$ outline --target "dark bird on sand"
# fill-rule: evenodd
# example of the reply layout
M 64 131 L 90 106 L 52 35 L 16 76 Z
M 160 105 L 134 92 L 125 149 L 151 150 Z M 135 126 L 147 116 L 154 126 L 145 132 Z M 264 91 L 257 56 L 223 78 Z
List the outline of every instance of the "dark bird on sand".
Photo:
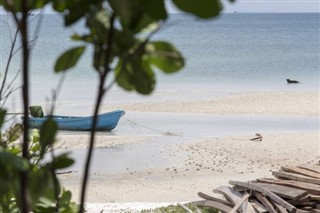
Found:
M 249 140 L 254 141 L 262 141 L 262 135 L 258 133 L 254 134 L 256 135 L 256 137 Z
M 301 83 L 298 81 L 294 80 L 286 79 L 288 84 L 295 83 Z

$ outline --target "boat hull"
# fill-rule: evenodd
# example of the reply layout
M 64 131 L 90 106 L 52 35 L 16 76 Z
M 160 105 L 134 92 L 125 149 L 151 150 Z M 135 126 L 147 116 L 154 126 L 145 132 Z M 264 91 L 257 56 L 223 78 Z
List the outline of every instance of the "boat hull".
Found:
M 92 129 L 93 117 L 93 116 L 84 117 L 80 117 L 58 116 L 52 116 L 53 120 L 57 123 L 59 130 L 85 131 L 88 131 Z M 98 115 L 98 119 L 96 129 L 98 131 L 110 131 L 114 129 L 117 125 L 119 120 L 125 113 L 123 110 L 116 110 L 114 111 Z M 39 129 L 42 125 L 49 117 L 47 116 L 42 118 L 37 118 L 29 117 L 29 127 L 32 128 L 37 128 Z

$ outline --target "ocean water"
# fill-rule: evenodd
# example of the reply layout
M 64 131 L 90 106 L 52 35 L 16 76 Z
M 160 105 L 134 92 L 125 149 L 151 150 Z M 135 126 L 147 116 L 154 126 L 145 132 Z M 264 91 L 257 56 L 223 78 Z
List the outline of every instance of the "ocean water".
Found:
M 190 16 L 178 14 L 172 15 L 165 25 L 153 39 L 171 41 L 182 52 L 186 59 L 186 65 L 183 70 L 175 74 L 166 75 L 157 70 L 157 85 L 154 93 L 149 96 L 138 95 L 134 92 L 126 92 L 115 86 L 107 95 L 104 102 L 115 103 L 150 102 L 173 100 L 188 100 L 209 99 L 221 96 L 231 92 L 248 91 L 301 90 L 319 90 L 320 50 L 320 13 L 298 14 L 238 14 L 222 14 L 219 18 L 207 21 L 202 21 Z M 65 31 L 61 15 L 43 15 L 42 24 L 39 36 L 32 50 L 31 61 L 31 104 L 41 104 L 50 103 L 52 93 L 61 78 L 61 74 L 57 74 L 53 72 L 54 63 L 58 56 L 66 50 L 79 44 L 72 41 L 69 36 L 76 32 L 83 32 L 83 21 Z M 91 56 L 92 50 L 88 48 L 78 64 L 74 69 L 67 72 L 62 89 L 58 98 L 57 110 L 79 113 L 86 113 L 91 112 L 97 85 L 97 76 L 91 65 Z M 10 37 L 14 32 L 14 25 L 7 15 L 0 15 L 0 68 L 2 79 L 10 47 Z M 11 111 L 18 111 L 20 107 L 20 94 L 16 93 L 6 104 Z M 13 60 L 10 69 L 10 80 L 20 68 L 20 56 L 18 51 Z M 33 34 L 38 20 L 36 16 L 32 16 L 30 33 Z M 294 85 L 286 85 L 286 78 L 300 80 L 302 84 Z M 20 78 L 15 82 L 15 86 L 20 86 Z

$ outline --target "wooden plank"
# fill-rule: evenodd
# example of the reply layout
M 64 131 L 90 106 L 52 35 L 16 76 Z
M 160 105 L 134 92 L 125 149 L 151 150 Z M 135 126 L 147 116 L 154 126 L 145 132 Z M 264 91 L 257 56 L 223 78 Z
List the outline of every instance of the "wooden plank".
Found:
M 311 177 L 315 178 L 320 179 L 320 175 L 319 173 L 304 169 L 296 167 L 292 167 L 285 166 L 281 167 L 281 169 L 287 172 L 290 172 L 300 174 Z
M 240 193 L 232 189 L 231 187 L 227 186 L 221 186 L 213 190 L 213 192 L 221 194 L 234 205 L 238 202 L 239 202 L 239 201 L 243 195 Z
M 280 213 L 287 213 L 287 210 L 285 208 L 278 204 L 274 202 L 273 204 L 276 208 L 277 209 L 278 209 Z
M 257 191 L 267 196 L 272 200 L 276 202 L 284 207 L 291 212 L 296 212 L 296 207 L 295 207 L 288 203 L 280 197 L 269 190 L 268 190 L 257 185 L 249 182 L 248 183 L 236 181 L 229 181 L 230 184 L 240 186 L 244 188 L 252 190 Z
M 305 206 L 300 209 L 305 210 L 312 211 L 313 208 L 308 206 Z
M 264 206 L 268 211 L 270 213 L 277 213 L 273 206 L 272 205 L 268 200 L 268 199 L 263 196 L 259 193 L 254 191 L 253 194 Z
M 312 201 L 313 200 L 320 201 L 320 196 L 319 195 L 309 194 L 309 195 Z
M 283 198 L 291 199 L 292 200 L 296 200 L 300 199 L 308 194 L 308 192 L 304 191 L 304 190 L 292 188 L 287 186 L 278 185 L 269 183 L 267 183 L 251 182 L 258 186 L 262 187 L 274 193 Z
M 270 183 L 274 184 L 287 186 L 295 188 L 304 190 L 308 192 L 316 195 L 320 195 L 320 185 L 308 183 L 298 182 L 300 181 L 285 180 L 281 180 L 269 178 L 261 178 L 256 180 L 259 182 Z
M 297 209 L 296 213 L 313 213 L 310 211 L 299 209 Z
M 243 212 L 248 212 L 248 207 L 249 203 L 247 198 L 243 203 L 242 206 L 242 212 L 245 213 Z M 254 211 L 254 213 L 256 213 L 256 212 L 253 207 L 252 207 Z
M 318 184 L 320 185 L 320 179 L 313 178 L 298 174 L 283 172 L 277 172 L 275 171 L 271 173 L 278 178 L 284 178 L 293 180 L 303 182 L 309 183 Z
M 303 202 L 298 204 L 298 205 L 303 206 L 310 206 L 315 207 L 318 202 L 312 201 L 308 201 L 310 202 Z
M 311 198 L 309 194 L 308 195 L 298 200 L 292 200 L 288 201 L 289 203 L 296 206 L 297 205 L 304 202 L 308 202 L 311 201 Z
M 201 192 L 198 192 L 198 196 L 206 200 L 210 200 L 220 202 L 226 205 L 231 206 L 233 205 L 229 202 L 229 201 L 214 197 Z
M 203 200 L 199 201 L 191 202 L 187 204 L 184 205 L 192 205 L 206 207 L 210 207 L 215 208 L 224 212 L 228 212 L 232 210 L 232 208 L 231 207 L 216 201 L 206 200 Z
M 240 201 L 243 196 L 242 194 L 236 191 L 230 187 L 228 186 L 221 186 L 213 190 L 216 193 L 222 194 L 224 196 L 234 205 L 235 205 Z M 251 204 L 248 204 L 248 206 L 246 212 L 247 213 L 255 213 L 255 211 Z M 242 209 L 243 211 L 243 207 L 242 205 Z
M 297 167 L 312 171 L 318 173 L 320 173 L 320 166 L 315 164 L 304 164 L 300 165 Z
M 243 196 L 237 204 L 233 207 L 231 211 L 228 212 L 230 213 L 235 213 L 245 201 L 247 201 L 250 196 L 251 195 L 247 194 Z M 245 210 L 244 212 L 246 212 Z
M 256 212 L 261 213 L 266 213 L 268 212 L 266 208 L 259 202 L 255 199 L 250 202 L 250 203 L 256 211 Z

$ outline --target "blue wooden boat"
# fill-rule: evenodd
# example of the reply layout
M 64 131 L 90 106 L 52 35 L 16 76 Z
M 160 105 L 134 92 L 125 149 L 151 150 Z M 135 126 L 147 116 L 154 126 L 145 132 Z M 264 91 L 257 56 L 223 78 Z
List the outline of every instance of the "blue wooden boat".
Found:
M 81 117 L 59 116 L 52 116 L 52 117 L 57 124 L 59 129 L 63 130 L 86 131 L 91 130 L 92 126 L 93 118 L 93 116 Z M 123 110 L 116 110 L 107 113 L 101 114 L 98 115 L 97 130 L 100 131 L 110 131 L 114 129 L 117 125 L 119 120 L 125 113 Z M 48 120 L 48 116 L 41 118 L 29 117 L 29 127 L 32 128 L 40 128 L 43 123 L 47 118 Z

